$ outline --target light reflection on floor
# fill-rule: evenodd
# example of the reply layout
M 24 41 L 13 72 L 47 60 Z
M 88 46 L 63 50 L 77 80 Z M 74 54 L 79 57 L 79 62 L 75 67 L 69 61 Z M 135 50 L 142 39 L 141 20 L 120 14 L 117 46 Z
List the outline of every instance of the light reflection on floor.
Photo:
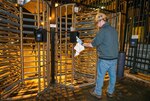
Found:
M 16 91 L 9 96 L 12 99 L 18 99 L 27 98 L 32 96 L 36 96 L 39 90 L 39 79 L 41 83 L 40 82 L 41 92 L 44 88 L 44 83 L 47 87 L 47 82 L 45 83 L 43 79 L 44 78 L 38 79 L 39 74 L 38 73 L 38 61 L 37 63 L 38 52 L 36 52 L 31 48 L 33 47 L 28 47 L 24 49 L 24 75 L 24 79 L 27 79 L 24 83 L 21 88 Z M 70 59 L 66 61 L 64 57 L 62 57 L 63 61 L 61 62 L 65 62 L 69 65 L 65 66 L 61 66 L 61 69 L 59 65 L 58 68 L 58 70 L 57 82 L 62 84 L 60 85 L 63 85 L 72 87 L 77 86 L 75 87 L 79 88 L 78 85 L 83 84 L 94 83 L 94 80 L 90 80 L 89 78 L 89 81 L 83 78 L 73 78 L 72 80 L 73 75 L 72 73 L 72 69 L 71 64 L 72 66 L 72 61 Z M 43 55 L 43 51 L 40 51 L 41 61 L 43 61 L 43 56 L 46 57 L 46 54 Z M 41 74 L 39 75 L 43 76 L 44 69 L 45 68 L 41 67 Z M 43 65 L 43 62 L 40 62 L 40 65 Z

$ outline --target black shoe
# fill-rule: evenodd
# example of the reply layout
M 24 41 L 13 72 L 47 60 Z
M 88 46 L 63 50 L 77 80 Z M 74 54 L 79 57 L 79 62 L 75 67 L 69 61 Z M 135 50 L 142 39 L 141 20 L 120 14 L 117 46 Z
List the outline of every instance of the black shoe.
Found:
M 94 91 L 93 89 L 89 91 L 91 95 L 99 99 L 102 99 L 102 96 L 101 95 L 97 95 Z
M 108 97 L 112 98 L 113 96 L 114 95 L 107 92 L 106 93 L 107 97 Z

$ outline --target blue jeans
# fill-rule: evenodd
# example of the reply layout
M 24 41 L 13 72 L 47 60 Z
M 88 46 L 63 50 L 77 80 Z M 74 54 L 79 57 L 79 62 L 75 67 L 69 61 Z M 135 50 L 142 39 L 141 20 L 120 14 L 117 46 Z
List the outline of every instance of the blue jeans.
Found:
M 94 92 L 98 95 L 102 95 L 102 89 L 105 75 L 108 70 L 109 78 L 109 83 L 107 91 L 108 93 L 112 94 L 114 91 L 116 80 L 116 71 L 117 63 L 117 59 L 113 60 L 108 60 L 98 59 L 97 68 L 97 73 L 96 84 Z

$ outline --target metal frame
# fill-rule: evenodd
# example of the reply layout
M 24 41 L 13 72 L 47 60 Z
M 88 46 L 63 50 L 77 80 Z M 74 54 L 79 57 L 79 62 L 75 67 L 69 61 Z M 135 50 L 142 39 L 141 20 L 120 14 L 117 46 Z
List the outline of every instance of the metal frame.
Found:
M 76 13 L 74 11 L 75 4 L 65 4 L 58 7 L 57 6 L 56 15 L 56 25 L 57 23 L 56 32 L 56 44 L 57 42 L 56 50 L 57 54 L 56 52 L 56 83 L 58 83 L 62 85 L 75 88 L 78 87 L 82 87 L 93 84 L 95 83 L 96 75 L 96 60 L 97 62 L 96 50 L 94 49 L 87 49 L 82 52 L 78 57 L 74 57 L 75 50 L 74 49 L 75 43 L 71 43 L 69 38 L 71 33 L 70 28 L 71 26 L 76 28 L 76 32 L 77 30 L 80 34 L 80 38 L 85 42 L 94 38 L 96 31 L 96 30 L 93 20 L 94 22 L 94 16 L 100 11 L 85 7 L 83 11 L 82 9 L 82 12 Z M 121 21 L 121 13 L 113 13 L 102 11 L 100 12 L 103 12 L 108 13 L 109 19 L 110 17 L 109 22 L 117 29 L 119 36 L 120 36 L 120 33 L 121 27 L 120 29 Z M 68 13 L 70 9 L 72 10 L 72 14 Z M 71 8 L 68 7 L 71 6 L 73 7 Z M 120 41 L 120 37 L 119 38 L 118 41 Z M 64 13 L 65 11 L 65 15 L 63 15 Z M 70 17 L 70 18 L 68 17 L 69 15 Z
M 148 26 L 149 26 L 149 20 L 150 18 L 148 12 L 149 7 L 150 3 L 149 4 L 148 0 L 131 0 L 127 2 L 128 4 L 126 5 L 128 5 L 126 14 L 127 14 L 126 24 L 125 37 L 125 51 L 127 52 L 126 59 L 126 67 L 132 69 L 132 72 L 130 73 L 136 73 L 138 72 L 146 74 L 150 74 L 150 33 L 149 35 L 150 30 Z M 138 44 L 137 47 L 131 47 L 130 44 L 130 40 L 132 35 L 137 35 L 139 36 L 138 40 Z M 137 4 L 138 2 L 138 6 Z
M 0 89 L 0 93 L 1 97 L 5 97 L 5 98 L 10 95 L 10 93 L 14 92 L 15 91 L 20 88 L 21 84 L 21 70 L 20 72 L 21 67 L 20 49 L 20 43 L 19 45 L 20 40 L 19 36 L 20 31 L 19 30 L 19 23 L 18 25 L 19 19 L 19 10 L 10 3 L 1 1 L 0 4 L 0 40 L 0 52 L 1 50 L 0 59 L 0 82 L 1 84 Z M 13 8 L 15 9 L 12 9 Z M 14 72 L 15 71 L 17 72 Z
M 57 25 L 56 30 L 57 31 L 56 34 L 56 42 L 58 46 L 56 48 L 56 62 L 57 60 L 56 67 L 56 82 L 62 84 L 67 85 L 67 83 L 70 83 L 66 81 L 70 78 L 71 80 L 71 84 L 73 83 L 73 78 L 71 78 L 73 75 L 73 71 L 72 73 L 73 68 L 72 66 L 73 60 L 72 56 L 73 52 L 73 44 L 71 43 L 69 43 L 69 34 L 71 33 L 68 33 L 71 26 L 74 26 L 74 22 L 72 18 L 74 18 L 74 5 L 76 4 L 68 4 L 60 6 L 59 6 L 56 11 L 56 17 L 57 15 L 56 21 Z M 67 15 L 70 14 L 70 16 Z M 63 13 L 64 15 L 62 15 Z M 65 14 L 64 13 L 65 11 Z
M 5 1 L 6 0 L 2 0 L 0 3 L 1 6 L 0 9 L 0 53 L 1 51 L 0 58 L 0 78 L 1 82 L 0 93 L 1 97 L 0 99 L 11 100 L 15 100 L 22 99 L 35 96 L 48 86 L 48 85 L 50 81 L 50 63 L 51 59 L 50 50 L 50 26 L 49 28 L 50 22 L 49 18 L 50 16 L 50 9 L 46 3 L 39 0 L 35 1 L 37 2 L 37 9 L 38 13 L 36 14 L 35 14 L 24 12 L 22 6 L 17 7 L 10 3 Z M 34 42 L 34 34 L 33 29 L 38 28 L 40 27 L 44 27 L 43 28 L 47 29 L 47 42 L 45 43 L 40 43 Z M 45 4 L 46 6 L 46 10 L 41 14 L 39 13 L 40 9 L 40 7 L 39 3 Z M 41 22 L 45 22 L 43 26 L 41 26 Z M 7 66 L 8 70 L 6 68 Z

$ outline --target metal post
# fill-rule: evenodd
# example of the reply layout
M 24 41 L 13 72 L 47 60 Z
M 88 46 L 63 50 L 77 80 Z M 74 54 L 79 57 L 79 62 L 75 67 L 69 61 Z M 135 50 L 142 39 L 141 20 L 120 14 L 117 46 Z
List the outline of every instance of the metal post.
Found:
M 127 30 L 128 17 L 128 7 L 129 3 L 128 5 L 128 0 L 125 2 L 127 2 L 126 7 L 126 13 L 125 26 L 123 27 L 125 27 L 124 31 L 124 35 L 123 46 L 123 52 L 125 47 L 125 42 Z
M 137 74 L 136 66 L 137 62 L 136 64 L 137 52 L 137 46 L 135 46 L 134 49 L 134 53 L 133 62 L 133 66 L 130 70 L 130 73 L 135 74 Z
M 50 28 L 50 32 L 51 36 L 50 38 L 51 48 L 51 83 L 54 84 L 55 82 L 55 28 Z M 54 24 L 55 22 L 55 20 L 54 15 L 51 14 L 54 14 L 55 12 L 55 5 L 52 5 L 51 8 L 50 12 L 51 11 L 50 13 L 51 15 L 50 15 L 52 19 L 51 18 L 51 23 Z M 51 3 L 53 4 L 56 2 L 52 0 Z
M 60 19 L 59 17 L 60 22 L 59 26 L 60 26 L 59 32 L 59 36 L 60 46 L 59 50 L 60 54 L 60 61 L 59 59 L 60 65 L 60 73 L 62 73 L 62 52 L 61 54 L 62 50 L 62 7 L 60 7 L 60 12 L 59 10 L 60 16 L 59 15 Z M 59 80 L 59 84 L 62 80 L 62 76 L 60 76 Z
M 21 6 L 19 7 L 20 11 L 20 49 L 21 47 L 20 51 L 21 55 L 20 53 L 21 59 L 21 80 L 23 84 L 24 82 L 24 60 L 23 53 L 24 55 L 23 50 L 23 20 L 22 7 Z
M 126 53 L 122 51 L 120 51 L 119 54 L 117 68 L 117 77 L 118 79 L 122 79 L 124 76 L 124 71 L 125 61 L 125 57 Z
M 49 86 L 50 80 L 50 57 L 49 59 L 50 55 L 50 26 L 49 28 L 50 22 L 49 18 L 50 16 L 50 9 L 48 5 L 47 6 L 47 53 L 46 57 L 47 61 L 46 60 L 47 64 L 46 62 L 47 65 L 46 70 L 47 68 L 46 72 L 47 76 L 47 83 Z
M 38 92 L 42 91 L 41 90 L 41 84 L 40 86 L 41 82 L 40 77 L 41 77 L 41 73 L 40 60 L 40 43 L 38 43 L 38 89 L 39 87 Z M 38 28 L 40 27 L 40 0 L 37 0 L 37 16 Z
M 75 66 L 74 55 L 74 44 L 72 42 L 72 55 L 71 53 L 72 57 L 72 71 L 71 84 L 73 84 L 74 80 L 73 76 L 74 78 L 74 70 Z M 75 16 L 74 11 L 75 5 L 73 5 L 72 8 L 72 27 L 75 28 L 75 18 L 74 20 Z
M 44 64 L 43 69 L 43 79 L 44 89 L 46 87 L 45 80 L 45 67 L 46 69 L 45 64 L 45 42 L 43 45 L 43 66 Z M 45 20 L 45 16 L 44 5 L 44 1 L 42 1 L 42 8 L 43 14 L 42 12 L 43 20 L 43 27 L 45 30 L 45 25 L 46 21 Z
M 55 45 L 55 28 L 51 28 L 50 32 L 51 34 L 51 83 L 54 84 L 55 82 L 55 47 L 54 49 Z
M 120 11 L 119 6 L 120 0 L 116 0 L 116 12 L 119 12 Z

